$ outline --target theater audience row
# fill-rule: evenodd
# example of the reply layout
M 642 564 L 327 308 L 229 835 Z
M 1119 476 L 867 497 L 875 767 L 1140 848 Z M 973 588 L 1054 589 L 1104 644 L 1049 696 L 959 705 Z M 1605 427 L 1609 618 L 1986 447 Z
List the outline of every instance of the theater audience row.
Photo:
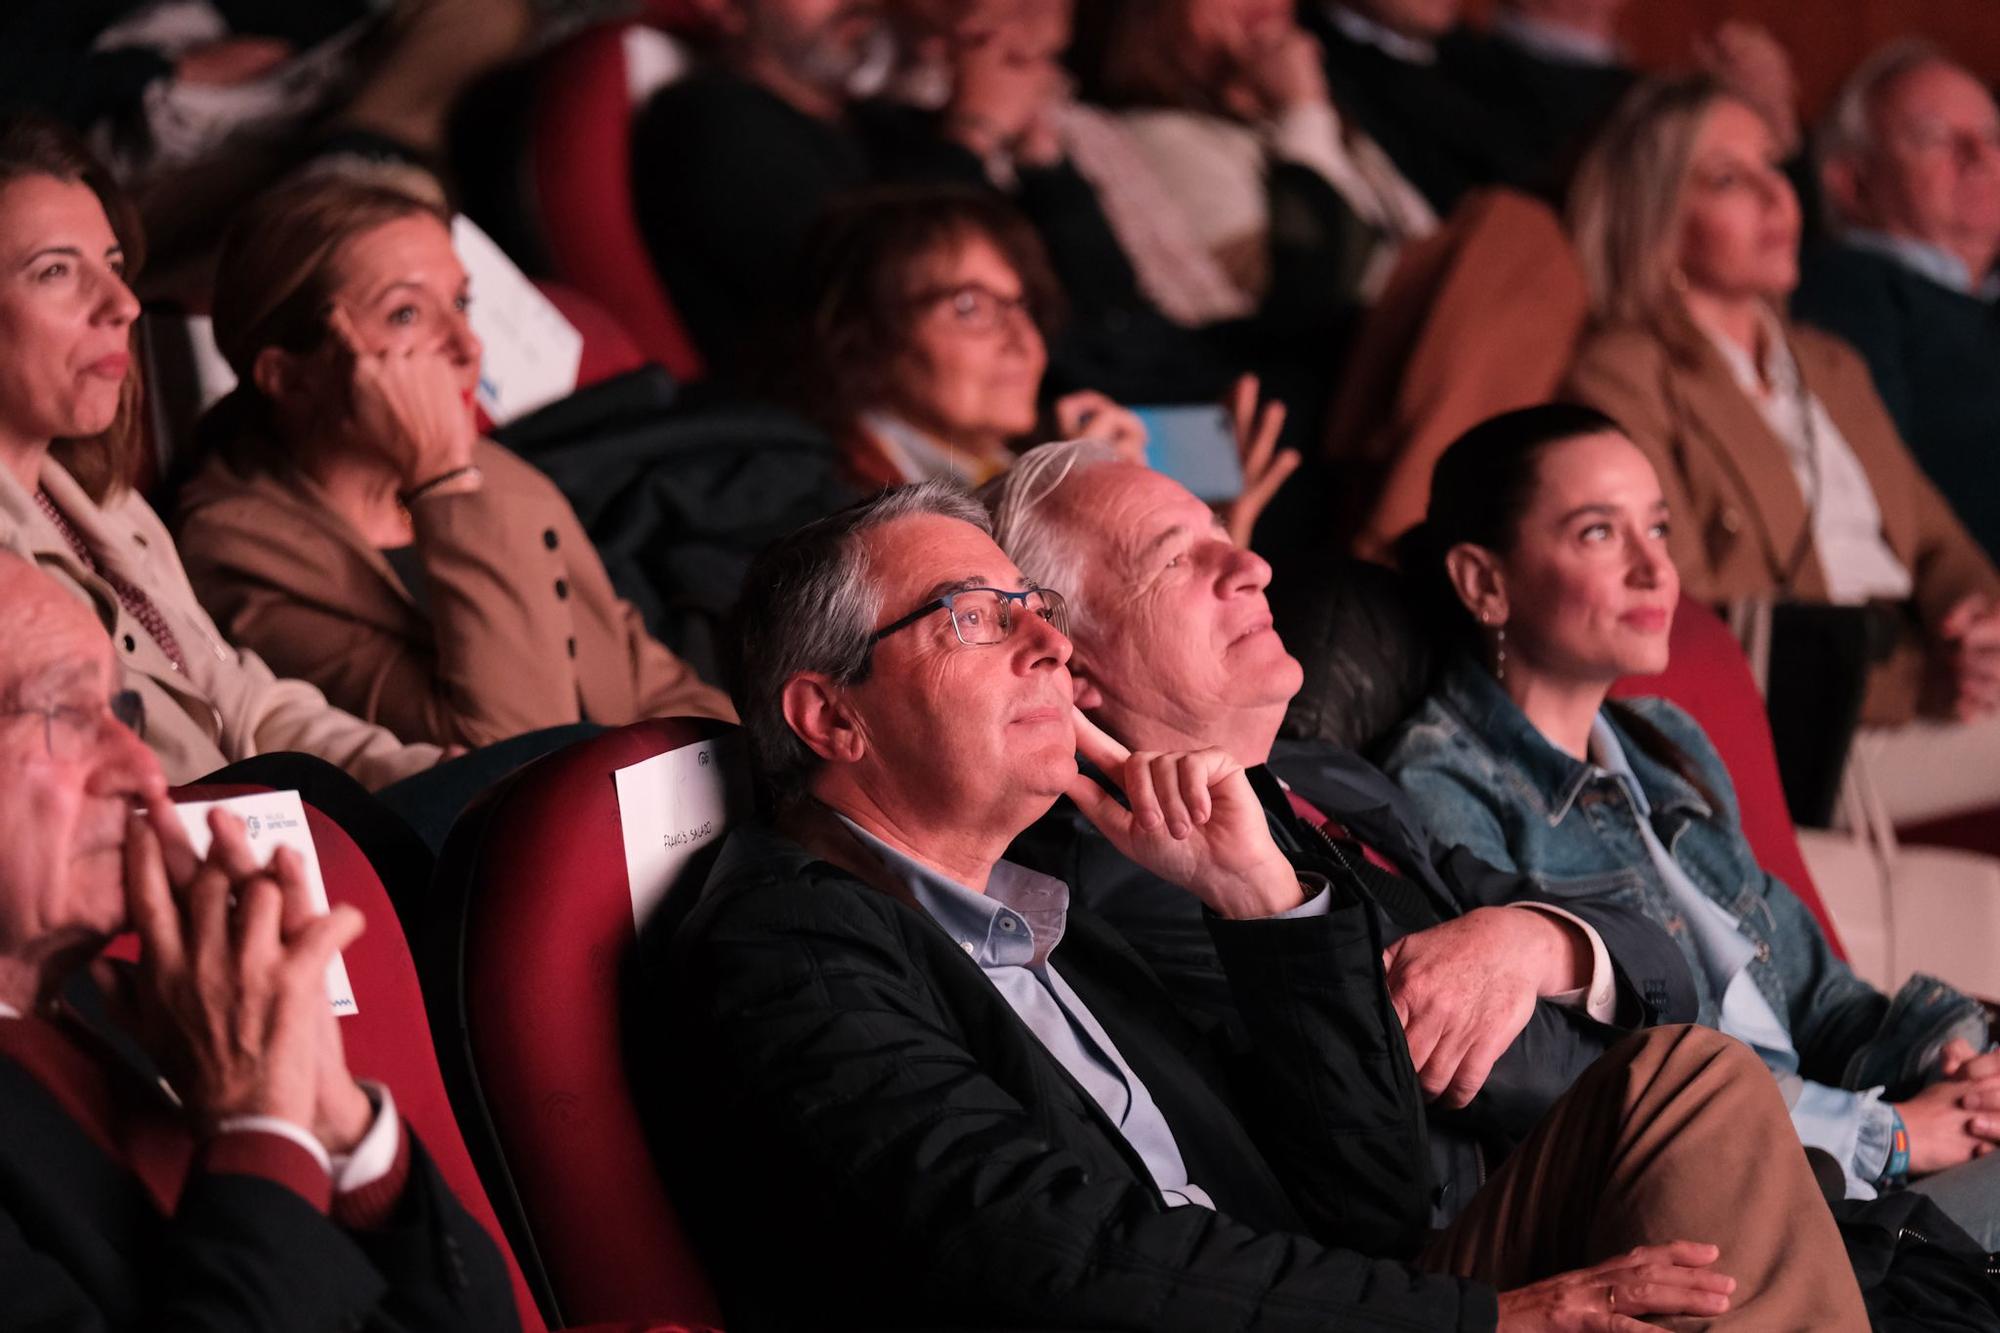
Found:
M 18 833 L 0 869 L 0 1032 L 32 1136 L 80 1149 L 0 1201 L 37 1315 L 144 1328 L 306 1284 L 259 1328 L 371 1318 L 416 1327 L 507 1327 L 505 1273 L 396 1115 L 393 1091 L 348 1078 L 317 977 L 358 925 L 345 911 L 310 923 L 297 863 L 254 864 L 226 820 L 205 863 L 181 842 L 163 787 L 270 750 L 318 753 L 377 786 L 460 752 L 565 722 L 739 712 L 763 795 L 677 931 L 648 940 L 660 1059 L 705 1089 L 659 1107 L 665 1172 L 739 1328 L 846 1325 L 1576 1327 L 1698 1314 L 1725 1326 L 1829 1328 L 2000 1308 L 1979 1254 L 1996 1244 L 1988 1154 L 2000 1137 L 2000 1075 L 1979 1004 L 1923 976 L 1888 997 L 1853 976 L 1796 898 L 1746 847 L 1728 774 L 1693 720 L 1659 701 L 1607 705 L 1611 681 L 1662 666 L 1677 597 L 1900 604 L 1907 638 L 1872 680 L 1870 757 L 1983 745 L 1995 704 L 1993 569 L 1913 462 L 1853 351 L 1786 319 L 1801 232 L 1783 119 L 1742 82 L 1662 81 L 1627 97 L 1579 175 L 1572 218 L 1601 317 L 1571 378 L 1586 401 L 1495 418 L 1446 451 L 1407 553 L 1446 667 L 1377 770 L 1351 750 L 1276 737 L 1302 672 L 1272 623 L 1255 518 L 1295 464 L 1253 379 L 1231 394 L 1247 493 L 1219 510 L 1142 464 L 1139 419 L 1102 391 L 1057 396 L 1043 380 L 1065 267 L 1120 251 L 1138 304 L 1083 302 L 1081 366 L 1104 365 L 1112 313 L 1159 306 L 1102 180 L 1054 78 L 1068 17 L 1058 4 L 1014 13 L 950 64 L 942 115 L 891 107 L 867 177 L 959 177 L 844 202 L 796 237 L 818 295 L 792 373 L 863 486 L 907 484 L 778 541 L 746 580 L 727 700 L 647 633 L 556 488 L 474 427 L 466 281 L 439 213 L 398 193 L 335 178 L 281 187 L 236 220 L 216 281 L 216 334 L 240 387 L 209 416 L 181 498 L 181 551 L 132 486 L 131 268 L 142 246 L 114 187 L 68 139 L 31 120 L 0 128 L 0 336 L 22 352 L 0 383 L 9 547 L 0 600 L 21 632 L 0 647 L 0 818 Z M 1303 29 L 1275 6 L 1129 7 L 1181 31 L 1214 104 L 1115 109 L 1164 174 L 1191 135 L 1244 181 L 1245 125 L 1288 120 L 1319 183 L 1423 216 L 1389 145 L 1338 132 Z M 750 5 L 705 96 L 821 100 L 818 133 L 846 133 L 843 61 L 783 65 L 777 0 Z M 1450 5 L 1367 4 L 1336 12 L 1325 35 L 1422 71 L 1444 66 Z M 1249 230 L 1192 237 L 1238 302 L 1285 284 L 1252 208 Z M 148 1203 L 85 1220 L 92 1248 L 53 1222 L 78 1171 Z M 980 194 L 979 179 L 1060 196 L 1073 252 Z M 1863 115 L 1963 83 L 1915 56 L 1859 96 Z M 1993 136 L 1949 129 L 1964 221 Z M 1209 331 L 1183 346 L 1226 383 L 1244 348 Z M 138 970 L 86 966 L 128 924 L 143 940 Z M 1879 184 L 1828 198 L 1903 229 Z M 1244 86 L 1243 51 L 1285 63 L 1286 88 Z M 851 15 L 821 28 L 827 57 L 863 50 Z M 1934 1241 L 1921 1262 L 1877 1247 L 1914 1229 Z M 1889 170 L 1852 146 L 1829 182 Z M 158 1154 L 111 1130 L 138 1116 L 155 1126 Z M 1936 274 L 1937 255 L 1881 242 L 1872 249 Z M 803 1280 L 767 1281 L 774 1236 Z M 167 1024 L 130 1024 L 132 989 Z M 1959 800 L 1995 803 L 1966 765 Z M 1102 437 L 1013 452 L 1051 432 Z
M 707 1094 L 666 1099 L 666 1169 L 739 1327 L 977 1322 L 1196 1329 L 1224 1316 L 1303 1328 L 1325 1323 L 1564 1329 L 1586 1315 L 1702 1314 L 1752 1326 L 1864 1327 L 1867 1315 L 1982 1294 L 1971 1242 L 1913 1193 L 1825 1205 L 1776 1085 L 1742 1045 L 1674 1021 L 1712 1000 L 1695 948 L 1643 898 L 1552 892 L 1566 879 L 1521 877 L 1432 838 L 1423 816 L 1358 757 L 1323 744 L 1276 752 L 1272 739 L 1301 672 L 1270 624 L 1267 564 L 1232 541 L 1209 508 L 1168 479 L 1090 443 L 1037 450 L 993 489 L 1000 532 L 1030 565 L 1071 573 L 1083 621 L 993 545 L 987 513 L 943 482 L 891 492 L 779 542 L 751 578 L 734 687 L 771 819 L 735 831 L 685 924 L 657 940 L 659 1058 Z M 123 881 L 157 977 L 174 944 L 150 826 L 164 826 L 160 775 L 121 717 L 108 642 L 63 590 L 24 568 L 9 594 L 62 632 L 24 638 L 8 803 L 60 792 L 90 820 L 27 837 L 77 835 L 103 873 L 5 943 L 33 957 L 60 940 L 85 957 L 122 922 L 104 850 L 127 852 Z M 1657 610 L 1670 579 L 1655 482 L 1630 444 L 1567 409 L 1469 439 L 1444 474 L 1490 483 L 1498 431 L 1523 511 L 1492 540 L 1453 543 L 1448 566 L 1469 596 L 1549 593 Z M 1965 1033 L 1966 1008 L 1939 1004 L 1878 1037 L 1908 1078 L 1921 1050 L 1942 1060 L 1938 1119 L 1986 1143 L 1999 1081 Z M 194 928 L 220 929 L 229 887 L 244 939 L 277 927 L 296 866 L 202 872 L 169 851 Z M 1843 1251 L 1891 1220 L 1921 1227 L 1956 1259 L 1858 1287 Z M 113 1228 L 111 1247 L 134 1271 L 135 1309 L 190 1297 L 143 1276 L 158 1245 L 203 1244 L 199 1214 Z M 1510 614 L 1518 629 L 1513 689 L 1561 682 L 1560 636 Z M 1949 1158 L 1913 1113 L 1877 1178 L 1927 1172 Z M 1615 532 L 1556 585 L 1581 495 Z M 1658 654 L 1668 618 L 1628 618 L 1585 646 Z M 319 953 L 300 946 L 287 996 L 326 1024 Z M 1010 844 L 1036 823 L 1057 878 L 1010 861 Z M 775 1234 L 809 1280 L 771 1285 L 762 1261 Z M 1815 941 L 1774 934 L 1760 990 Z M 63 1267 L 76 1259 L 28 1224 L 24 1254 Z M 1811 965 L 1836 993 L 1858 987 L 1822 950 Z M 33 858 L 0 889 L 25 898 L 48 863 Z M 1589 610 L 1552 597 L 1536 606 L 1552 626 Z M 45 984 L 14 1006 L 40 1032 Z M 505 1289 L 490 1277 L 457 1286 L 461 1303 Z M 251 1104 L 298 1129 L 299 1106 Z M 1725 846 L 1734 820 L 1724 805 L 1707 813 Z M 331 943 L 356 924 L 337 914 L 318 930 Z M 1599 1021 L 1659 1028 L 1625 1041 Z

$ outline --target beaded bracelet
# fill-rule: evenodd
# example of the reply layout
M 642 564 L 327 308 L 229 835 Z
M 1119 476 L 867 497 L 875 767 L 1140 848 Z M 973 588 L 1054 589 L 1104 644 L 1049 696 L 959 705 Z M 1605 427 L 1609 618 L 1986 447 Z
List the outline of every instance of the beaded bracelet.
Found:
M 1902 1116 L 1891 1108 L 1894 1118 L 1889 1155 L 1878 1183 L 1887 1188 L 1899 1187 L 1907 1182 L 1910 1169 L 1910 1142 L 1908 1132 Z

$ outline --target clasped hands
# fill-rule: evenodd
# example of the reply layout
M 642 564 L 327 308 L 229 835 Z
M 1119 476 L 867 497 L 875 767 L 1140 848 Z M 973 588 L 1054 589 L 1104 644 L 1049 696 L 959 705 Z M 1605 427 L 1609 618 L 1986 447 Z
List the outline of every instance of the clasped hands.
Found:
M 1992 1152 L 2000 1140 L 2000 1051 L 1977 1052 L 1968 1042 L 1956 1038 L 1946 1044 L 1940 1056 L 1941 1079 L 1896 1106 L 1908 1132 L 1911 1174 L 1920 1176 L 1943 1170 Z
M 332 1155 L 351 1152 L 374 1120 L 373 1105 L 346 1068 L 342 1041 L 324 982 L 328 965 L 364 928 L 360 913 L 344 905 L 316 914 L 300 856 L 282 847 L 266 866 L 258 863 L 240 820 L 220 809 L 209 813 L 213 841 L 206 857 L 196 856 L 169 803 L 162 798 L 132 817 L 125 848 L 125 889 L 129 919 L 141 938 L 136 1032 L 194 1118 L 208 1130 L 233 1117 L 265 1115 L 309 1131 Z

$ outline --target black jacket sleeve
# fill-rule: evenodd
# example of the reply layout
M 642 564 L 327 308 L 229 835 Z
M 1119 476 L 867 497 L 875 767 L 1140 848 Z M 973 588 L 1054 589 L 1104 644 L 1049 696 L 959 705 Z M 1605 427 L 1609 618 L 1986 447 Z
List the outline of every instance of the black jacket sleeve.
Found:
M 949 1323 L 973 1311 L 981 1323 L 1193 1333 L 1250 1326 L 1271 1333 L 1339 1329 L 1492 1328 L 1497 1315 L 1491 1289 L 1323 1245 L 1303 1235 L 1256 1231 L 1204 1207 L 1165 1208 L 1152 1184 L 1081 1155 L 1076 1124 L 1054 1099 L 1023 1101 L 975 1053 L 965 1013 L 940 1001 L 940 981 L 920 961 L 936 928 L 918 913 L 849 881 L 816 881 L 705 902 L 674 942 L 674 1017 L 719 1076 L 701 1089 L 724 1136 L 748 1134 L 747 1145 L 720 1161 L 718 1191 L 756 1191 L 767 1167 L 794 1200 L 764 1202 L 799 1214 L 802 1199 L 817 1202 L 843 1245 L 837 1290 L 814 1293 L 831 1309 L 862 1298 L 891 1299 L 898 1320 Z M 1278 988 L 1264 982 L 1250 1001 L 1274 1057 L 1354 1038 L 1337 1017 L 1355 1008 L 1341 967 L 1361 944 L 1337 938 L 1341 923 L 1306 920 L 1264 939 L 1260 926 L 1221 931 L 1223 946 L 1256 969 L 1284 958 L 1302 995 L 1293 1010 L 1298 1033 L 1282 1033 Z M 1292 1088 L 1329 1103 L 1338 1098 L 1323 1068 L 1293 1073 Z M 1325 1139 L 1306 1129 L 1283 1165 L 1302 1167 Z M 1348 1162 L 1319 1161 L 1313 1179 L 1338 1194 Z M 1375 1096 L 1395 1075 L 1377 1067 L 1353 1090 Z
M 384 1332 L 485 1333 L 518 1329 L 509 1277 L 490 1239 L 456 1202 L 413 1137 L 409 1181 L 395 1214 L 383 1228 L 367 1233 L 343 1230 L 285 1186 L 255 1175 L 202 1173 L 187 1181 L 160 1254 L 117 1256 L 132 1264 L 133 1287 L 118 1295 L 87 1288 L 65 1264 L 25 1235 L 23 1225 L 72 1227 L 76 1207 L 109 1201 L 76 1197 L 50 1202 L 51 1219 L 0 1214 L 0 1332 L 49 1333 L 343 1333 L 362 1328 Z M 106 1226 L 105 1218 L 91 1218 L 85 1225 Z

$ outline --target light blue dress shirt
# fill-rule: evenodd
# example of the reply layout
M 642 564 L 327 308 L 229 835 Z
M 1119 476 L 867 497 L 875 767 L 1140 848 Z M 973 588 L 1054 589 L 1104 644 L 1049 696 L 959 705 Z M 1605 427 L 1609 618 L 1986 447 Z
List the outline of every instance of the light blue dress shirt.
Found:
M 1638 815 L 1637 826 L 1662 883 L 1686 920 L 1699 961 L 1713 994 L 1720 997 L 1718 1029 L 1750 1046 L 1776 1076 L 1802 1142 L 1826 1150 L 1841 1164 L 1849 1198 L 1871 1199 L 1890 1150 L 1894 1121 L 1893 1109 L 1881 1100 L 1882 1087 L 1853 1092 L 1805 1080 L 1798 1075 L 1799 1059 L 1789 1029 L 1758 988 L 1747 967 L 1757 950 L 1740 932 L 1735 918 L 1691 881 L 1655 833 L 1650 822 L 1650 806 L 1607 719 L 1600 713 L 1593 723 L 1589 752 L 1590 761 L 1624 786 Z
M 909 858 L 842 815 L 840 820 L 879 858 L 886 871 L 907 887 L 917 903 L 978 965 L 1020 1019 L 1100 1107 L 1145 1164 L 1166 1205 L 1215 1207 L 1209 1195 L 1191 1180 L 1173 1132 L 1147 1090 L 1094 1017 L 1048 959 L 1065 932 L 1069 888 L 1058 880 L 1003 860 L 995 864 L 982 895 Z M 1282 917 L 1327 914 L 1331 895 L 1321 890 Z

